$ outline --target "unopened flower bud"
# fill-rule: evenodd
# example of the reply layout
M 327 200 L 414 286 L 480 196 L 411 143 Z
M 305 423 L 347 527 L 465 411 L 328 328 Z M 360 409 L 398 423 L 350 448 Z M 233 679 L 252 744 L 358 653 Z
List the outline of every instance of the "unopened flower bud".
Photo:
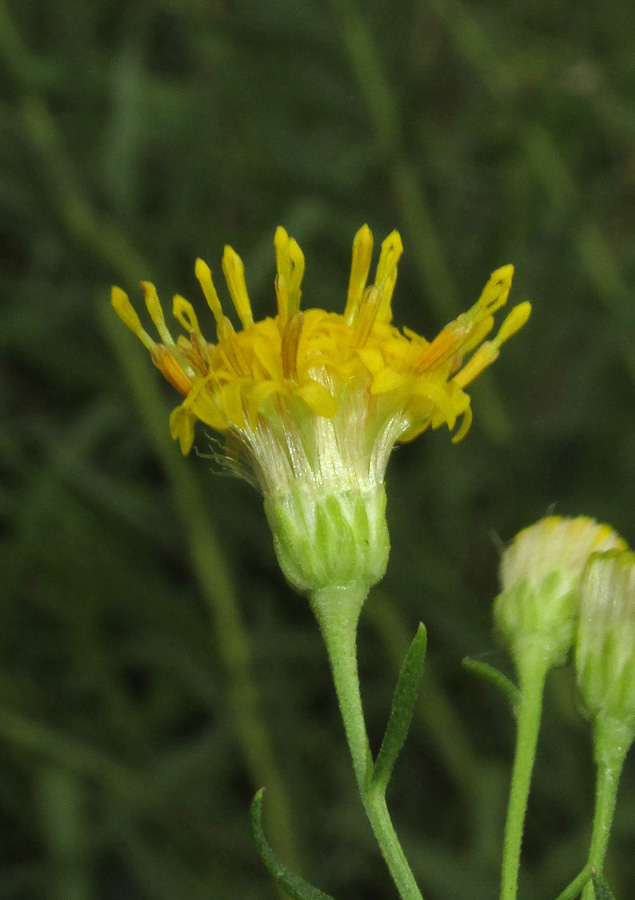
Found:
M 564 663 L 574 640 L 579 608 L 579 587 L 584 566 L 592 553 L 624 548 L 625 544 L 611 528 L 586 517 L 569 518 L 547 517 L 520 532 L 503 554 L 500 569 L 502 591 L 495 600 L 494 615 L 497 628 L 510 650 L 515 663 L 518 667 L 527 654 L 540 657 L 548 668 Z

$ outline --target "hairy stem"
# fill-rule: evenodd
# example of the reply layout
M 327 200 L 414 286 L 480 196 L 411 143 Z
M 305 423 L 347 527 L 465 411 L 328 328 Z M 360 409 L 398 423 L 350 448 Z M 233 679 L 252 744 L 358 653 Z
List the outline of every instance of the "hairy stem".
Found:
M 422 900 L 422 897 L 393 826 L 386 804 L 384 790 L 370 785 L 373 763 L 366 728 L 361 697 L 357 663 L 356 640 L 358 618 L 367 592 L 367 587 L 364 583 L 322 589 L 311 596 L 311 604 L 319 624 L 327 649 L 337 696 L 360 795 L 370 824 L 383 856 L 402 900 Z

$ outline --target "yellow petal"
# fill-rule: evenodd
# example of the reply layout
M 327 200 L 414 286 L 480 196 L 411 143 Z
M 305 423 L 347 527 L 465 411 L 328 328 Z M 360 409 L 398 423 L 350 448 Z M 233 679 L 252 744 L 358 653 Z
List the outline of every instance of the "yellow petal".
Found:
M 403 387 L 407 383 L 407 379 L 389 366 L 385 366 L 374 378 L 371 387 L 371 395 L 378 395 Z
M 300 396 L 317 415 L 327 418 L 331 418 L 336 414 L 338 406 L 337 401 L 325 386 L 313 380 L 309 380 L 300 388 L 294 392 L 297 396 Z
M 172 437 L 179 440 L 182 453 L 184 456 L 188 454 L 191 448 L 193 442 L 196 417 L 187 409 L 182 405 L 175 408 L 171 413 L 169 423 Z

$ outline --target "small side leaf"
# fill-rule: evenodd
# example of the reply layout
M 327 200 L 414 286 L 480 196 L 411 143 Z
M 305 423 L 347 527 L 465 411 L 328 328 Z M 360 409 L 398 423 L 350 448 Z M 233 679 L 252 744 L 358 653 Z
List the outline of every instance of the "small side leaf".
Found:
M 593 876 L 592 880 L 595 893 L 596 900 L 616 900 L 613 893 L 604 879 L 602 875 L 598 874 Z
M 372 774 L 371 785 L 385 788 L 388 782 L 397 758 L 405 742 L 411 723 L 418 695 L 426 652 L 427 636 L 425 627 L 421 622 L 404 659 L 399 675 L 393 698 L 390 716 L 382 743 Z
M 507 700 L 511 707 L 512 711 L 515 716 L 520 698 L 520 692 L 516 685 L 500 671 L 486 663 L 467 657 L 462 660 L 462 665 L 469 671 L 488 682 L 501 691 Z
M 251 816 L 253 836 L 259 853 L 270 874 L 293 900 L 334 900 L 329 895 L 316 888 L 291 871 L 278 860 L 265 837 L 262 824 L 262 801 L 264 789 L 260 789 L 255 795 L 251 805 Z

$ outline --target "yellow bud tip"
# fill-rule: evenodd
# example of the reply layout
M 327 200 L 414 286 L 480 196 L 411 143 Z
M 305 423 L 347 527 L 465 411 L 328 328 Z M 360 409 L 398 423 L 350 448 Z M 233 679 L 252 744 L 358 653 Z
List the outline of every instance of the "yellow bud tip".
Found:
M 195 264 L 195 275 L 198 280 L 207 302 L 213 314 L 217 324 L 221 323 L 224 317 L 220 301 L 213 283 L 211 271 L 208 265 L 201 258 L 197 258 Z

